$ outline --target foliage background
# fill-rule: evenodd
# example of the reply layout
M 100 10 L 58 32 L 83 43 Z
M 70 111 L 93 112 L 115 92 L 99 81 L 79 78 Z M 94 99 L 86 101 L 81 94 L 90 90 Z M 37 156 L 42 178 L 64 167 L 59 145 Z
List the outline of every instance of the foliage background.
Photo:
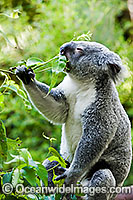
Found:
M 105 45 L 120 55 L 123 61 L 130 69 L 130 77 L 126 79 L 126 81 L 119 86 L 118 89 L 121 101 L 125 109 L 129 116 L 130 120 L 133 126 L 133 75 L 132 77 L 133 69 L 133 24 L 130 18 L 126 0 L 83 0 L 33 0 L 6 0 L 8 1 L 0 0 L 0 13 L 11 14 L 14 10 L 19 9 L 21 12 L 19 18 L 13 19 L 7 17 L 3 15 L 0 15 L 0 68 L 7 69 L 10 67 L 15 65 L 19 60 L 28 58 L 32 56 L 39 57 L 44 60 L 48 60 L 59 52 L 59 47 L 64 43 L 71 40 L 74 36 L 91 31 L 92 33 L 92 41 L 96 41 Z M 22 141 L 22 147 L 27 147 L 31 153 L 34 160 L 43 161 L 47 155 L 49 143 L 42 135 L 43 132 L 46 135 L 57 139 L 52 146 L 59 150 L 60 139 L 61 135 L 61 126 L 55 126 L 51 124 L 33 108 L 31 111 L 26 111 L 23 103 L 21 99 L 13 93 L 5 99 L 5 107 L 4 111 L 0 113 L 2 119 L 5 124 L 7 132 L 7 136 L 10 138 L 15 139 L 19 136 Z M 44 73 L 37 73 L 35 78 L 50 85 L 51 70 Z M 133 182 L 133 165 L 130 174 L 124 185 L 131 185 Z M 58 84 L 63 78 L 65 74 L 60 74 Z M 17 82 L 20 82 L 13 76 L 12 78 Z M 7 38 L 9 39 L 11 44 L 7 43 Z M 132 130 L 132 136 L 133 134 L 133 128 Z M 5 34 L 3 38 L 3 33 Z

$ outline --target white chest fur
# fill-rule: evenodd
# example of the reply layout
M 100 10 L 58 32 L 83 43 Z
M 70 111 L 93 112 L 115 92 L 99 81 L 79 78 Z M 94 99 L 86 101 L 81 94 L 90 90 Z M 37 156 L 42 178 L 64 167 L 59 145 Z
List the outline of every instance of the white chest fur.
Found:
M 68 76 L 66 76 L 64 80 L 58 87 L 58 88 L 63 90 L 67 99 L 68 105 L 69 103 L 69 108 L 68 117 L 66 123 L 63 125 L 62 130 L 62 135 L 61 148 L 60 152 L 64 157 L 66 159 L 70 162 L 72 161 L 74 154 L 75 151 L 79 141 L 82 134 L 81 117 L 86 107 L 88 107 L 91 103 L 95 101 L 95 97 L 96 93 L 94 86 L 94 83 L 82 83 L 74 80 Z

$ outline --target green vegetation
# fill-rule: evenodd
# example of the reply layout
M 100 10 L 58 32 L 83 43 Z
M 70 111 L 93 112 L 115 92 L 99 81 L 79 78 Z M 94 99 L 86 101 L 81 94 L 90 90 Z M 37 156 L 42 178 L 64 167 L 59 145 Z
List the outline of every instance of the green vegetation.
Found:
M 59 151 L 59 147 L 61 134 L 61 126 L 55 126 L 51 124 L 39 113 L 32 106 L 27 99 L 27 96 L 23 90 L 21 83 L 14 74 L 6 72 L 12 67 L 16 66 L 20 60 L 27 61 L 29 65 L 35 64 L 37 67 L 42 61 L 47 61 L 55 56 L 59 53 L 59 48 L 62 44 L 82 35 L 78 40 L 85 36 L 81 34 L 89 33 L 86 39 L 90 39 L 90 34 L 92 32 L 91 40 L 99 42 L 103 44 L 120 55 L 125 65 L 127 65 L 130 71 L 130 75 L 118 88 L 120 99 L 128 115 L 133 126 L 133 40 L 133 26 L 130 19 L 126 1 L 118 0 L 110 0 L 106 1 L 100 0 L 70 0 L 31 0 L 16 0 L 8 1 L 0 0 L 0 67 L 5 73 L 0 72 L 0 154 L 0 159 L 1 177 L 5 177 L 3 180 L 7 182 L 12 180 L 15 185 L 15 177 L 18 178 L 18 171 L 20 165 L 15 162 L 10 162 L 12 153 L 14 160 L 19 154 L 19 161 L 21 156 L 23 161 L 21 168 L 24 168 L 21 175 L 27 180 L 35 182 L 35 180 L 30 180 L 27 178 L 30 172 L 38 177 L 41 176 L 39 172 L 43 169 L 41 163 L 48 155 L 48 149 L 51 145 Z M 60 83 L 65 75 L 61 70 L 63 68 L 58 68 L 56 62 L 49 62 L 46 67 L 49 70 L 38 72 L 44 68 L 36 69 L 36 78 L 42 82 L 47 83 L 51 88 Z M 132 185 L 133 181 L 133 164 L 130 173 L 124 185 Z M 29 165 L 25 159 L 31 159 L 33 163 Z M 30 196 L 29 199 L 41 199 L 41 197 L 36 197 Z M 60 72 L 57 77 L 53 67 Z M 14 198 L 8 196 L 9 200 Z M 6 165 L 4 161 L 9 161 Z M 132 129 L 132 138 L 133 136 L 133 128 Z M 40 184 L 37 179 L 36 183 Z M 21 199 L 28 197 L 21 197 Z

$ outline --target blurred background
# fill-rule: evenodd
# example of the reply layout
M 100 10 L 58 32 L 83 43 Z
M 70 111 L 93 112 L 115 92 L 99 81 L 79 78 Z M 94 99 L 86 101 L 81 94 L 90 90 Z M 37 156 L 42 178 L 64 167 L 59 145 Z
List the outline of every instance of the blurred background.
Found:
M 45 61 L 58 54 L 60 46 L 64 43 L 72 40 L 74 36 L 78 36 L 89 31 L 92 33 L 91 41 L 96 41 L 103 44 L 120 55 L 124 64 L 127 65 L 130 70 L 130 76 L 122 83 L 117 87 L 121 101 L 130 119 L 132 126 L 133 124 L 133 45 L 133 0 L 119 0 L 57 0 L 0 0 L 0 68 L 7 69 L 13 66 L 22 59 L 26 59 L 33 56 L 41 58 Z M 27 147 L 31 153 L 34 160 L 43 161 L 48 153 L 49 141 L 42 136 L 43 132 L 47 136 L 53 137 L 57 138 L 53 145 L 59 151 L 59 147 L 61 135 L 61 126 L 55 126 L 51 124 L 33 108 L 31 111 L 26 111 L 23 102 L 15 93 L 10 93 L 12 94 L 5 99 L 5 107 L 4 111 L 0 113 L 1 117 L 5 124 L 8 138 L 16 139 L 18 136 L 22 141 L 21 147 Z M 50 85 L 51 75 L 51 71 L 39 73 L 35 74 L 37 79 Z M 130 173 L 124 185 L 129 185 L 133 184 L 133 164 Z M 65 74 L 60 73 L 57 85 L 64 78 Z M 14 16 L 12 18 L 7 16 Z M 132 137 L 133 135 L 133 128 L 132 130 Z

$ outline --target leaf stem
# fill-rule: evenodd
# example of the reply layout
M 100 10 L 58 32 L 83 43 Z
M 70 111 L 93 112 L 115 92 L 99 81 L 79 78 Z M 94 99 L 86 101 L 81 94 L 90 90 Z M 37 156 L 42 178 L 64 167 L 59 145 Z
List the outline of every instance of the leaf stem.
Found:
M 42 63 L 39 65 L 32 68 L 34 70 L 38 69 L 39 68 L 44 65 L 45 65 L 54 60 L 59 58 L 59 56 L 56 56 L 51 59 L 47 61 Z
M 48 67 L 50 68 L 46 68 L 42 70 L 38 71 L 35 72 L 37 73 L 41 72 L 52 69 L 52 67 Z

